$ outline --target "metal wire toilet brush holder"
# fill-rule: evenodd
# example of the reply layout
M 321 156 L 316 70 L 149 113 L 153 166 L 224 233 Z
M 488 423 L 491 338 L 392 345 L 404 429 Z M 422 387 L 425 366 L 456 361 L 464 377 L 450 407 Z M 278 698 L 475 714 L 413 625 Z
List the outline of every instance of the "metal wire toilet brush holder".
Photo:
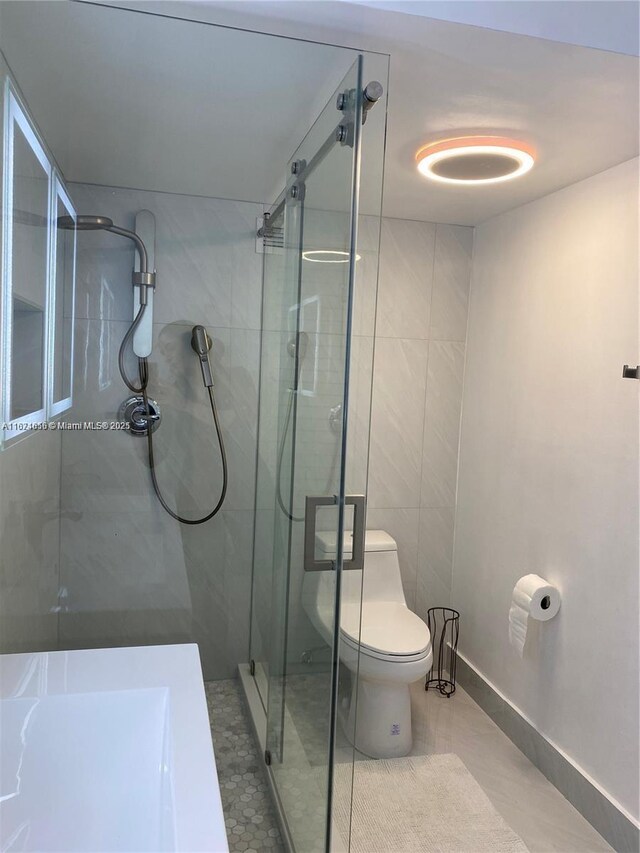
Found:
M 456 691 L 457 650 L 459 633 L 459 612 L 451 608 L 443 607 L 434 607 L 427 610 L 427 626 L 432 637 L 433 662 L 425 683 L 425 691 L 431 687 L 437 689 L 440 693 L 448 698 Z

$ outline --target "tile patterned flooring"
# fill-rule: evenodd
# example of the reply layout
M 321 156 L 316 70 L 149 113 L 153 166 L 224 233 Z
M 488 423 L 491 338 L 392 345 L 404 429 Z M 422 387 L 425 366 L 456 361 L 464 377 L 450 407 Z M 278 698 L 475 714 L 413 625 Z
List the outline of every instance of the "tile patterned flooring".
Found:
M 507 823 L 521 838 L 532 853 L 605 853 L 612 850 L 604 840 L 460 687 L 450 700 L 440 696 L 434 691 L 425 692 L 421 682 L 411 686 L 414 738 L 413 755 L 451 753 L 459 756 Z M 228 835 L 230 851 L 284 851 L 261 757 L 254 740 L 239 681 L 227 680 L 207 683 L 206 689 Z M 322 687 L 327 675 L 317 674 L 291 677 L 288 687 L 288 708 L 306 752 L 306 761 L 318 772 L 325 760 L 326 741 L 318 736 L 326 710 Z M 365 759 L 347 744 L 343 734 L 339 732 L 336 747 L 336 762 Z M 310 789 L 308 780 L 293 777 L 296 799 Z M 306 808 L 306 822 L 311 823 L 313 808 Z
M 231 853 L 239 851 L 267 851 L 271 853 L 285 853 L 262 761 L 244 702 L 239 681 L 231 679 L 205 683 L 205 687 L 229 847 Z

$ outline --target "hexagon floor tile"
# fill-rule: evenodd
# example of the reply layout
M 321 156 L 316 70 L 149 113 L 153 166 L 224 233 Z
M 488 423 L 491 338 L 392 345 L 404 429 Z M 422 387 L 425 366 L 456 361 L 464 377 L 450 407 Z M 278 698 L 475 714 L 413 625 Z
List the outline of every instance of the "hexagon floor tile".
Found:
M 249 851 L 264 851 L 268 853 L 285 853 L 258 745 L 255 741 L 241 691 L 240 683 L 236 680 L 229 679 L 205 683 L 205 688 L 227 834 L 230 853 Z

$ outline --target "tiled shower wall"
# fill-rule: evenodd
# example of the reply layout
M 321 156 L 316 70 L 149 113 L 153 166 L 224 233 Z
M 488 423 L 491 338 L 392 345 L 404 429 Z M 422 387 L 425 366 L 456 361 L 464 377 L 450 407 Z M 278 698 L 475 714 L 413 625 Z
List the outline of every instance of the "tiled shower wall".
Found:
M 384 218 L 382 225 L 376 328 L 368 492 L 368 527 L 386 529 L 397 541 L 405 596 L 410 607 L 424 617 L 429 606 L 451 605 L 452 561 L 459 432 L 473 230 L 468 227 Z
M 81 431 L 55 433 L 62 442 L 60 549 L 60 647 L 198 641 L 207 678 L 228 677 L 247 656 L 252 547 L 254 482 L 260 336 L 261 256 L 255 253 L 254 228 L 261 205 L 73 184 L 69 187 L 79 211 L 102 213 L 131 228 L 136 211 L 149 208 L 157 216 L 157 286 L 149 394 L 160 402 L 164 419 L 155 439 L 158 475 L 168 502 L 186 515 L 199 515 L 217 500 L 221 472 L 206 397 L 196 359 L 189 346 L 191 326 L 203 322 L 212 334 L 216 393 L 229 458 L 230 490 L 221 516 L 202 526 L 182 526 L 171 520 L 159 506 L 150 488 L 145 443 L 122 433 Z M 369 492 L 369 526 L 386 528 L 397 540 L 408 604 L 422 614 L 429 605 L 449 601 L 459 417 L 472 229 L 400 220 L 383 220 L 376 331 Z M 117 371 L 117 349 L 129 322 L 132 250 L 128 242 L 103 233 L 83 233 L 79 239 L 75 395 L 71 420 L 115 421 L 119 404 L 127 394 Z M 2 582 L 4 590 L 15 588 L 11 610 L 21 616 L 27 638 L 5 619 L 4 651 L 56 646 L 58 559 L 52 562 L 51 583 L 24 586 L 30 575 L 23 567 Z M 19 542 L 43 543 L 57 557 L 57 469 L 51 509 L 33 504 L 56 537 L 54 544 L 20 528 Z M 20 454 L 20 445 L 3 453 L 3 467 Z M 20 444 L 31 450 L 47 436 L 33 436 Z M 38 615 L 38 626 L 24 618 L 30 614 Z M 35 553 L 32 562 L 42 564 L 44 557 Z
M 106 214 L 117 223 L 133 229 L 135 213 L 144 208 L 155 213 L 157 285 L 154 303 L 154 347 L 150 362 L 149 396 L 159 401 L 163 419 L 155 437 L 157 475 L 168 503 L 188 518 L 205 514 L 217 503 L 221 482 L 221 466 L 212 418 L 197 358 L 189 346 L 192 325 L 205 324 L 213 340 L 212 357 L 216 397 L 228 455 L 229 489 L 222 513 L 201 526 L 183 526 L 169 517 L 160 506 L 150 485 L 146 441 L 121 432 L 66 431 L 62 436 L 61 537 L 61 589 L 60 644 L 62 648 L 198 641 L 206 679 L 234 676 L 238 661 L 247 660 L 252 548 L 261 297 L 261 256 L 255 253 L 255 224 L 261 205 L 205 198 L 70 184 L 70 191 L 79 212 Z M 101 232 L 79 234 L 77 289 L 74 421 L 116 421 L 119 405 L 129 394 L 118 374 L 117 351 L 130 320 L 133 250 L 129 241 Z M 129 363 L 129 374 L 135 376 L 135 364 Z
M 58 618 L 57 613 L 59 573 L 60 433 L 44 431 L 30 434 L 6 446 L 0 455 L 0 654 L 52 650 L 58 647 Z

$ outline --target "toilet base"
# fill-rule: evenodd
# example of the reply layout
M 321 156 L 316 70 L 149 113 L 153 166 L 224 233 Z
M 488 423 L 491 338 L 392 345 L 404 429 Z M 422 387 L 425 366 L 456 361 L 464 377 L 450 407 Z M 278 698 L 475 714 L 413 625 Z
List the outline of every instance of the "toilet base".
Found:
M 348 716 L 344 726 L 347 738 L 359 751 L 372 758 L 379 759 L 405 757 L 412 749 L 411 707 L 409 686 L 405 683 L 389 683 L 354 677 Z

